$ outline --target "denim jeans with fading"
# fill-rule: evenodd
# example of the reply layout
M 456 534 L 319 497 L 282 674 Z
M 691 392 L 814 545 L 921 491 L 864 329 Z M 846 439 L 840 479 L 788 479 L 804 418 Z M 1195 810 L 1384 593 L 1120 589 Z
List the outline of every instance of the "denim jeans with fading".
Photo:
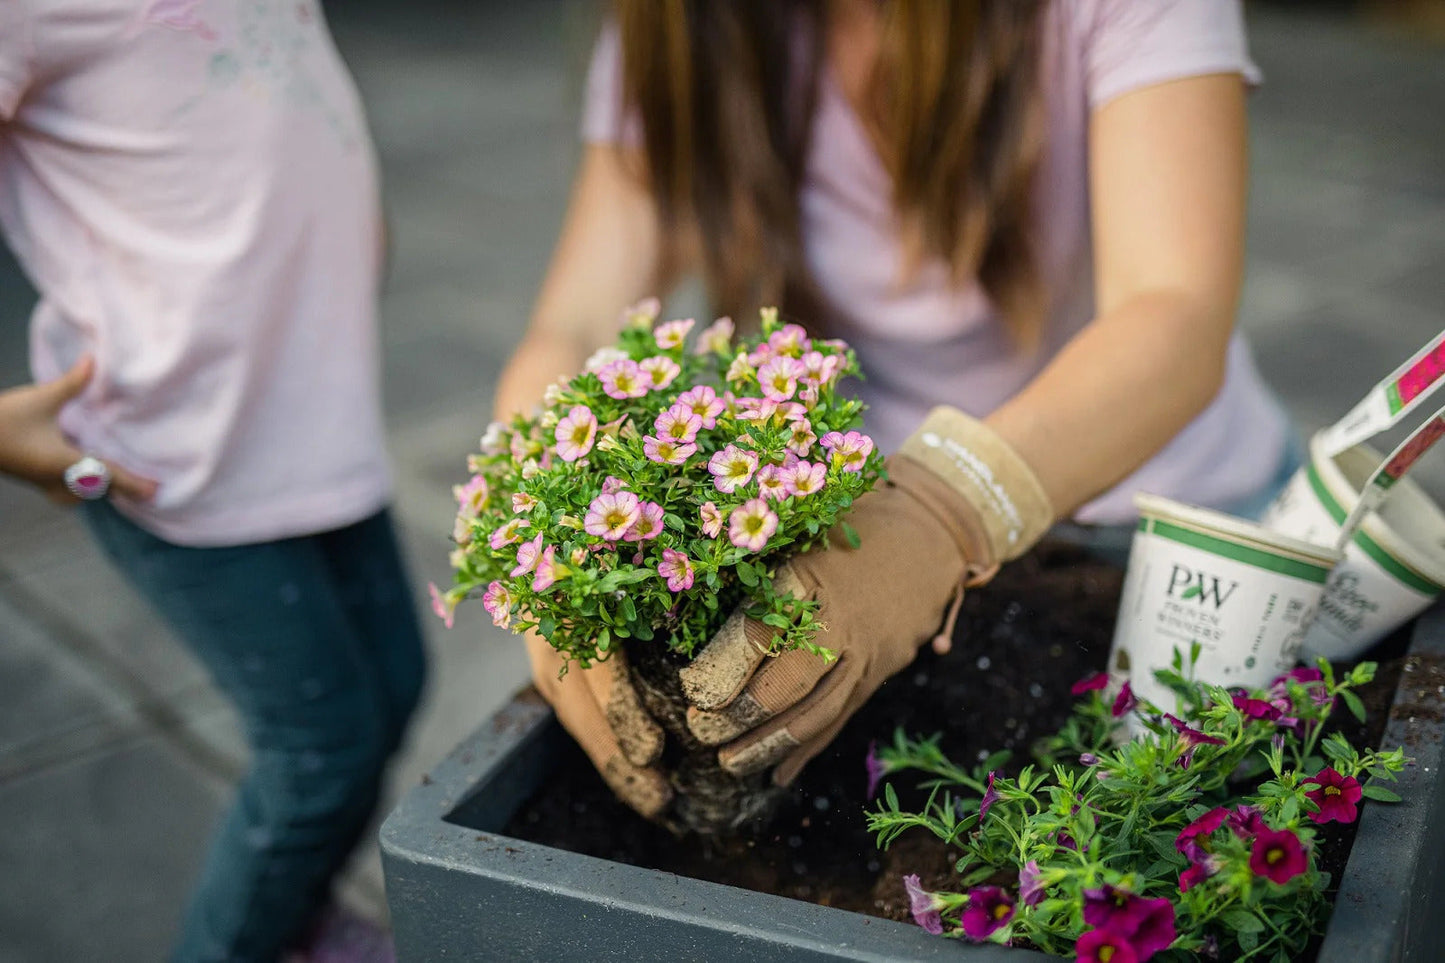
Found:
M 250 746 L 251 764 L 213 840 L 174 954 L 177 963 L 273 961 L 296 942 L 328 898 L 331 880 L 357 843 L 376 807 L 385 763 L 398 746 L 423 688 L 425 657 L 414 602 L 389 514 L 384 511 L 351 526 L 315 535 L 236 547 L 198 548 L 173 545 L 141 529 L 103 501 L 84 505 L 85 519 L 104 551 L 177 632 L 238 710 Z

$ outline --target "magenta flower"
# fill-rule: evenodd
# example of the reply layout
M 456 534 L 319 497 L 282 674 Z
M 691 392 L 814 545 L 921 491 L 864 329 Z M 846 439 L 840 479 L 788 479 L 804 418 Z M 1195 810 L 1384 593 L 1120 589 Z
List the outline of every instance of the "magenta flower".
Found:
M 529 512 L 537 503 L 537 499 L 529 493 L 518 492 L 511 495 L 511 505 L 514 512 L 519 514 Z
M 695 319 L 687 319 L 670 321 L 657 326 L 654 331 L 654 339 L 660 350 L 671 350 L 682 347 L 688 334 L 695 324 Z
M 531 572 L 535 567 L 542 551 L 543 535 L 539 533 L 534 539 L 519 546 L 517 553 L 517 565 L 508 573 L 512 577 L 517 577 Z
M 623 489 L 614 493 L 597 495 L 590 504 L 584 520 L 584 530 L 589 534 L 600 537 L 607 541 L 619 541 L 637 520 L 640 514 L 640 502 L 636 495 Z
M 798 388 L 798 379 L 806 372 L 802 362 L 793 357 L 783 356 L 774 356 L 760 366 L 757 373 L 760 386 L 766 398 L 775 402 L 785 402 L 792 398 Z
M 1120 691 L 1116 697 L 1111 709 L 1112 718 L 1119 718 L 1132 711 L 1137 707 L 1138 701 L 1133 692 L 1130 683 L 1126 680 L 1123 684 Z
M 817 441 L 817 437 L 812 428 L 810 421 L 805 417 L 791 422 L 788 428 L 789 434 L 784 447 L 800 457 L 806 457 Z
M 723 355 L 729 354 L 731 347 L 730 342 L 734 333 L 735 327 L 731 317 L 724 316 L 718 318 L 700 333 L 695 350 L 697 354 L 704 354 L 713 353 Z
M 766 500 L 779 501 L 791 495 L 789 476 L 781 466 L 773 465 L 767 465 L 759 469 L 755 477 L 760 495 Z
M 1347 823 L 1354 822 L 1358 814 L 1357 806 L 1362 798 L 1362 788 L 1354 777 L 1344 776 L 1332 767 L 1326 767 L 1317 774 L 1304 781 L 1305 785 L 1314 784 L 1319 788 L 1305 792 L 1306 797 L 1319 807 L 1319 811 L 1309 814 L 1314 822 L 1321 824 L 1332 821 Z
M 984 886 L 969 890 L 967 906 L 961 915 L 961 922 L 965 936 L 976 941 L 983 941 L 1010 922 L 1015 914 L 1015 904 L 1012 896 L 999 886 Z
M 510 611 L 513 600 L 509 591 L 500 581 L 493 580 L 483 594 L 483 605 L 485 609 L 491 616 L 494 624 L 504 629 L 510 626 Z
M 1080 696 L 1087 692 L 1102 690 L 1108 685 L 1109 678 L 1106 672 L 1096 672 L 1074 683 L 1071 687 L 1071 695 Z
M 873 451 L 874 443 L 868 436 L 856 431 L 849 431 L 845 434 L 834 431 L 824 435 L 821 440 L 822 446 L 831 453 L 833 464 L 840 466 L 844 471 L 860 472 L 866 463 L 867 456 Z
M 703 418 L 688 406 L 680 403 L 676 403 L 658 415 L 653 424 L 657 437 L 680 443 L 690 443 L 694 441 L 699 430 L 703 429 Z
M 589 407 L 579 405 L 571 408 L 565 416 L 559 420 L 554 432 L 557 454 L 565 462 L 574 462 L 586 455 L 593 447 L 597 429 L 597 419 Z
M 1076 963 L 1141 963 L 1141 958 L 1136 952 L 1131 942 L 1123 935 L 1103 929 L 1093 929 L 1085 932 L 1079 936 L 1075 945 Z
M 1176 937 L 1174 905 L 1166 898 L 1147 899 L 1119 888 L 1106 884 L 1100 888 L 1084 890 L 1084 920 L 1090 925 L 1126 938 L 1140 960 L 1146 960 L 1156 952 L 1168 947 Z
M 658 574 L 666 580 L 669 590 L 675 593 L 691 588 L 694 583 L 694 572 L 692 564 L 685 554 L 666 547 L 663 551 L 663 560 L 658 566 Z
M 1018 880 L 1020 901 L 1026 906 L 1033 907 L 1037 906 L 1045 898 L 1045 888 L 1039 867 L 1036 860 L 1029 860 L 1020 870 Z
M 472 477 L 465 485 L 454 486 L 453 491 L 462 512 L 470 516 L 474 516 L 484 508 L 487 500 L 489 491 L 485 476 L 478 474 Z
M 492 532 L 489 542 L 491 548 L 496 550 L 521 539 L 520 529 L 528 525 L 526 519 L 513 518 Z
M 1236 692 L 1231 694 L 1234 707 L 1242 713 L 1247 719 L 1262 720 L 1273 722 L 1282 718 L 1283 712 L 1280 708 L 1266 701 L 1252 698 L 1241 692 Z
M 804 328 L 799 325 L 790 323 L 785 325 L 769 337 L 766 343 L 772 353 L 796 359 L 802 356 L 812 345 Z
M 1261 825 L 1252 845 L 1249 866 L 1256 875 L 1265 877 L 1278 884 L 1283 884 L 1307 871 L 1307 858 L 1303 845 L 1297 835 L 1289 830 L 1274 830 Z
M 1295 683 L 1304 687 L 1314 705 L 1318 708 L 1333 707 L 1334 698 L 1329 695 L 1320 670 L 1312 667 L 1298 667 L 1274 679 L 1267 694 L 1269 702 L 1283 710 L 1286 715 L 1294 708 L 1289 696 L 1289 683 Z
M 1264 826 L 1260 811 L 1257 807 L 1246 805 L 1240 805 L 1228 812 L 1228 821 L 1231 829 L 1237 836 L 1247 839 L 1253 838 Z
M 446 628 L 451 629 L 454 624 L 454 615 L 457 601 L 449 596 L 442 593 L 435 583 L 429 583 L 428 587 L 433 611 L 444 623 Z
M 867 781 L 866 798 L 871 799 L 875 796 L 879 785 L 884 777 L 891 771 L 889 767 L 877 754 L 876 741 L 870 741 L 865 758 L 865 769 L 867 773 Z
M 911 914 L 916 924 L 932 935 L 941 935 L 944 929 L 940 912 L 942 906 L 932 893 L 922 889 L 920 878 L 916 873 L 902 877 L 909 898 Z
M 724 521 L 724 517 L 713 501 L 708 501 L 701 506 L 699 511 L 703 533 L 709 537 L 715 538 L 720 534 Z
M 798 461 L 789 469 L 784 469 L 792 495 L 802 497 L 815 493 L 823 488 L 826 476 L 827 466 L 822 463 L 812 463 L 805 461 Z
M 688 459 L 697 452 L 697 444 L 682 443 L 666 438 L 662 439 L 649 435 L 644 437 L 644 454 L 650 460 L 657 463 L 675 465 L 685 464 Z
M 631 542 L 639 542 L 654 539 L 662 532 L 664 524 L 664 511 L 661 505 L 653 502 L 640 502 L 637 518 L 624 534 L 624 540 Z
M 1193 756 L 1200 745 L 1224 745 L 1224 740 L 1211 736 L 1189 726 L 1182 720 L 1170 714 L 1166 713 L 1164 717 L 1175 729 L 1179 735 L 1180 743 L 1184 750 L 1181 756 L 1180 761 L 1183 768 L 1188 769 L 1192 762 Z
M 999 799 L 999 795 L 995 787 L 997 773 L 992 771 L 988 773 L 985 793 L 981 800 L 979 809 L 980 821 L 986 817 L 989 809 Z
M 1216 807 L 1200 816 L 1183 829 L 1176 838 L 1176 849 L 1191 859 L 1198 859 L 1205 851 L 1198 837 L 1207 838 L 1224 823 L 1230 811 L 1222 807 Z
M 597 373 L 606 394 L 615 399 L 628 399 L 641 397 L 649 391 L 649 377 L 644 375 L 638 364 L 630 359 L 624 358 L 604 365 Z
M 759 552 L 766 546 L 767 542 L 778 526 L 778 517 L 768 506 L 767 501 L 759 497 L 747 501 L 733 511 L 729 518 L 729 539 L 734 546 L 753 552 Z
M 758 457 L 755 453 L 744 450 L 730 444 L 712 456 L 708 465 L 709 472 L 714 476 L 714 486 L 723 493 L 732 493 L 735 489 L 748 483 L 758 465 Z
M 673 408 L 683 408 L 700 418 L 701 429 L 711 429 L 715 426 L 717 417 L 722 414 L 726 407 L 725 403 L 720 399 L 713 388 L 704 385 L 695 387 L 679 395 L 674 402 Z
M 1179 889 L 1181 893 L 1186 892 L 1203 882 L 1217 873 L 1221 865 L 1220 858 L 1212 855 L 1202 855 L 1180 874 L 1179 881 Z
M 671 385 L 681 372 L 680 366 L 676 362 L 665 356 L 660 355 L 647 358 L 637 364 L 647 391 L 662 390 Z
M 531 588 L 535 592 L 543 592 L 552 586 L 562 574 L 560 568 L 555 562 L 555 546 L 548 545 L 544 550 L 537 563 Z

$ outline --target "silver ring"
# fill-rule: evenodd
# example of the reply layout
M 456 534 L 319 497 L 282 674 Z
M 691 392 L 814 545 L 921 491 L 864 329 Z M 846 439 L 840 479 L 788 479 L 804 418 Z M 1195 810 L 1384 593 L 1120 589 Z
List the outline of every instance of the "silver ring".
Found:
M 111 473 L 107 466 L 98 459 L 90 455 L 86 455 L 66 468 L 63 476 L 66 487 L 73 495 L 83 500 L 97 500 L 105 497 L 111 484 Z

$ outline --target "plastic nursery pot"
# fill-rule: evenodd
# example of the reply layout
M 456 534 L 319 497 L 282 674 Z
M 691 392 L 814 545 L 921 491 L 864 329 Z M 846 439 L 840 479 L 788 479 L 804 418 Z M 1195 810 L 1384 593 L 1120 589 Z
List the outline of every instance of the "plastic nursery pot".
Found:
M 497 832 L 551 772 L 567 740 L 545 703 L 524 692 L 487 721 L 405 796 L 380 830 L 383 862 L 399 961 L 406 963 L 441 961 L 666 961 L 788 961 L 962 961 L 966 963 L 1021 963 L 1058 959 L 1041 953 L 932 937 L 916 926 L 589 857 L 506 837 Z M 1445 606 L 1437 605 L 1415 622 L 1410 648 L 1412 670 L 1402 674 L 1382 746 L 1403 745 L 1416 763 L 1400 774 L 1401 804 L 1366 803 L 1319 958 L 1320 963 L 1374 963 L 1445 960 L 1445 937 L 1435 924 L 1445 907 L 1445 785 L 1440 777 L 1445 734 Z

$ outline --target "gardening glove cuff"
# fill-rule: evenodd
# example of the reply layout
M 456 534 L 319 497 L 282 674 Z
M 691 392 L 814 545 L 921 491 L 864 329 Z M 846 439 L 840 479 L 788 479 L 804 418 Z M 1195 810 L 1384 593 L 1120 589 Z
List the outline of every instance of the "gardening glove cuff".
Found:
M 1013 448 L 986 425 L 948 406 L 934 408 L 922 424 L 901 446 L 898 454 L 926 468 L 972 508 L 986 533 L 991 557 L 1001 562 L 1017 558 L 1034 545 L 1054 521 L 1054 508 L 1034 473 Z

